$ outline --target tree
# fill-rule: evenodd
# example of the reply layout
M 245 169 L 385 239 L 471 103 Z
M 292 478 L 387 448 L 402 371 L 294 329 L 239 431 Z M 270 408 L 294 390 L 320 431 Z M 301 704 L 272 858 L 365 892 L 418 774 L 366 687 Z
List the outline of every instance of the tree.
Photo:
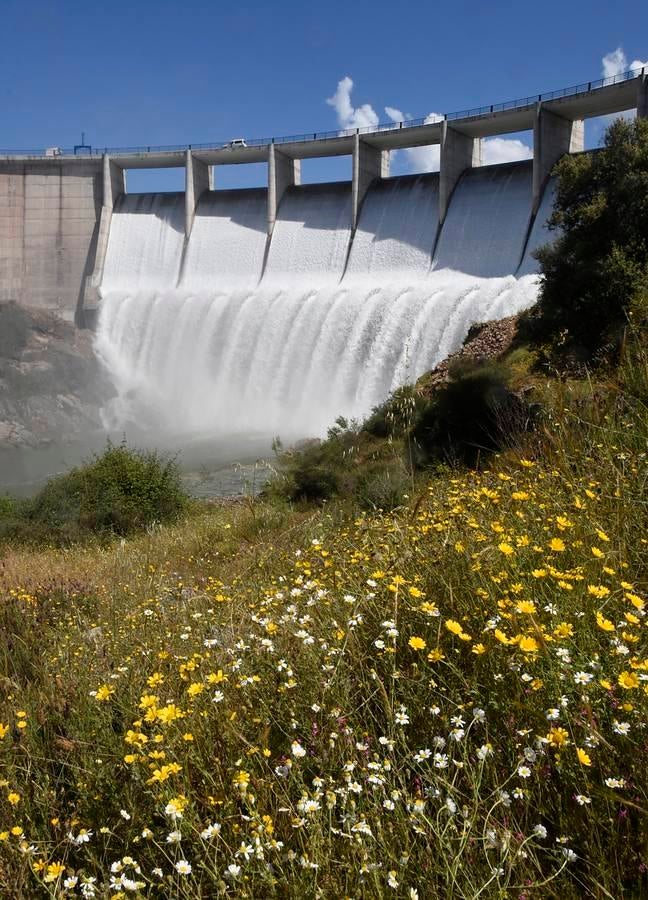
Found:
M 532 332 L 538 341 L 548 343 L 555 349 L 588 362 L 611 346 L 618 346 L 621 333 L 631 318 L 640 324 L 648 309 L 648 120 L 616 120 L 606 131 L 603 148 L 590 153 L 564 157 L 555 168 L 558 179 L 553 213 L 548 226 L 557 232 L 557 239 L 537 252 L 541 270 L 541 287 L 539 303 L 529 319 Z

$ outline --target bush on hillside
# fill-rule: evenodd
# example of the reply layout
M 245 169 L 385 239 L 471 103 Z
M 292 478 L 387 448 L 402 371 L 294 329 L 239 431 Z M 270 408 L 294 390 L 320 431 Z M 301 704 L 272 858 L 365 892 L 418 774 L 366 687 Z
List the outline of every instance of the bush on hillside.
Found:
M 498 362 L 460 359 L 450 369 L 450 381 L 435 393 L 432 399 L 420 413 L 412 430 L 418 464 L 423 465 L 442 460 L 460 461 L 474 467 L 482 456 L 498 450 L 507 445 L 515 434 L 528 426 L 530 411 L 526 403 L 509 388 L 509 371 Z
M 558 180 L 553 212 L 548 225 L 557 232 L 556 240 L 537 251 L 543 281 L 537 307 L 525 317 L 523 336 L 548 346 L 552 354 L 582 362 L 595 362 L 608 356 L 620 346 L 621 338 L 628 321 L 643 322 L 648 314 L 648 121 L 639 119 L 633 122 L 618 119 L 607 129 L 603 149 L 595 153 L 564 156 L 555 169 Z
M 87 464 L 48 482 L 27 506 L 26 517 L 36 534 L 46 531 L 64 538 L 73 538 L 89 533 L 125 535 L 155 523 L 174 520 L 186 506 L 187 497 L 181 486 L 177 464 L 172 460 L 164 459 L 155 452 L 130 449 L 124 444 L 116 446 L 109 443 L 105 451 Z

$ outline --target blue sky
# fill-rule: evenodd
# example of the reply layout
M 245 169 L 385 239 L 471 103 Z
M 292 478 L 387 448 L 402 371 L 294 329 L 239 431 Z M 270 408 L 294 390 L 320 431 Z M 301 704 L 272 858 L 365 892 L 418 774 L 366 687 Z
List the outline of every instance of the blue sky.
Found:
M 353 110 L 366 104 L 384 121 L 388 106 L 416 116 L 450 111 L 558 88 L 600 76 L 603 56 L 622 46 L 628 61 L 648 59 L 648 4 L 643 0 L 622 0 L 616 3 L 575 0 L 547 0 L 542 4 L 518 2 L 392 2 L 332 0 L 323 5 L 285 0 L 277 4 L 154 0 L 112 0 L 109 4 L 63 0 L 4 0 L 2 7 L 3 51 L 0 57 L 2 150 L 16 150 L 78 143 L 82 129 L 93 146 L 188 143 L 332 129 L 339 125 L 336 109 L 327 103 L 342 78 L 350 77 L 354 84 L 350 99 Z M 304 171 L 307 181 L 349 177 L 348 160 L 309 161 Z M 244 186 L 265 181 L 263 167 L 231 167 L 218 172 L 220 186 Z M 129 181 L 129 189 L 173 189 L 180 186 L 180 172 L 138 174 Z M 394 168 L 403 172 L 417 163 L 402 153 Z M 590 129 L 590 142 L 596 140 L 596 130 Z

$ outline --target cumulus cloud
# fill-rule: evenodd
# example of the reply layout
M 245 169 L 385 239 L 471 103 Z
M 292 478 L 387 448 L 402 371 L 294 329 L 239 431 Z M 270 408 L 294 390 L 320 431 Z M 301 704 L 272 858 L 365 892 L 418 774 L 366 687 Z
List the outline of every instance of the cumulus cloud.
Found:
M 502 163 L 533 158 L 533 153 L 532 148 L 527 145 L 522 141 L 518 139 L 496 137 L 484 140 L 482 147 L 482 160 L 484 165 Z
M 351 98 L 354 82 L 347 76 L 338 82 L 337 89 L 334 95 L 325 102 L 335 110 L 339 124 L 342 129 L 362 127 L 376 127 L 379 122 L 379 115 L 369 103 L 355 108 Z M 532 149 L 518 139 L 492 138 L 483 142 L 483 163 L 490 164 L 532 158 Z M 405 168 L 411 172 L 430 172 L 439 170 L 440 162 L 440 145 L 431 145 L 404 149 L 392 152 L 393 161 L 398 155 L 405 160 Z M 383 108 L 387 119 L 395 124 L 406 123 L 413 119 L 412 115 L 396 107 L 387 105 Z M 423 121 L 428 124 L 443 120 L 443 115 L 437 112 L 430 112 Z
M 350 77 L 346 76 L 338 82 L 336 93 L 325 102 L 336 111 L 339 125 L 343 129 L 369 127 L 376 127 L 380 121 L 378 115 L 370 104 L 364 104 L 358 108 L 354 107 L 351 101 L 351 94 L 354 83 Z
M 640 69 L 648 65 L 648 61 L 643 61 L 636 59 L 629 63 L 623 48 L 619 46 L 614 50 L 605 55 L 602 59 L 602 77 L 609 78 L 618 75 L 630 70 Z

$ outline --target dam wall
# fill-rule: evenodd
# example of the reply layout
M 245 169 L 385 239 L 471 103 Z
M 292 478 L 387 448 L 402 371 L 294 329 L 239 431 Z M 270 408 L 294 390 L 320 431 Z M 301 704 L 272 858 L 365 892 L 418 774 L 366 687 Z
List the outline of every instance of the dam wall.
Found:
M 211 208 L 210 221 L 200 221 L 203 251 L 193 245 L 194 256 L 209 252 L 207 243 L 219 234 L 219 205 L 232 199 L 217 200 L 219 165 L 267 163 L 268 189 L 240 201 L 241 224 L 253 215 L 258 240 L 249 251 L 251 268 L 243 278 L 285 271 L 285 253 L 293 251 L 295 231 L 303 225 L 311 241 L 301 247 L 304 273 L 313 261 L 322 277 L 322 254 L 330 253 L 333 263 L 325 275 L 329 281 L 354 268 L 353 235 L 362 243 L 362 210 L 374 185 L 388 178 L 390 152 L 405 148 L 439 145 L 441 164 L 435 199 L 439 244 L 435 267 L 459 265 L 457 244 L 449 239 L 466 213 L 466 198 L 482 203 L 477 185 L 481 182 L 484 202 L 499 202 L 485 182 L 466 177 L 480 167 L 482 138 L 525 131 L 533 131 L 533 156 L 528 207 L 516 206 L 516 215 L 527 222 L 501 222 L 513 253 L 514 234 L 530 234 L 554 163 L 564 154 L 583 150 L 583 120 L 633 109 L 641 116 L 648 115 L 648 70 L 642 69 L 556 91 L 446 115 L 433 122 L 426 119 L 387 123 L 376 127 L 251 140 L 219 146 L 202 145 L 93 150 L 85 147 L 0 156 L 0 300 L 49 309 L 80 325 L 88 324 L 98 309 L 109 240 L 118 240 L 112 233 L 113 214 L 126 190 L 126 172 L 139 168 L 181 167 L 186 171 L 186 190 L 175 202 L 171 263 L 164 259 L 163 269 L 179 261 L 181 274 L 190 285 L 193 261 L 185 252 L 192 233 L 208 202 Z M 281 210 L 293 207 L 300 190 L 301 159 L 350 155 L 353 175 L 344 199 L 339 188 L 322 189 L 322 209 L 346 218 L 330 245 L 331 225 L 308 226 L 286 215 L 276 239 L 272 235 Z M 493 248 L 484 246 L 474 274 L 493 274 L 487 261 Z M 158 208 L 148 211 L 153 218 L 169 211 L 165 201 L 157 199 Z M 413 211 L 421 194 L 411 190 Z M 221 257 L 235 251 L 223 247 L 218 239 Z M 380 269 L 379 249 L 373 263 Z M 239 239 L 231 232 L 232 248 Z M 146 215 L 140 207 L 131 214 Z M 125 247 L 123 252 L 140 253 Z M 484 235 L 473 237 L 483 243 Z
M 68 321 L 78 320 L 84 297 L 85 280 L 93 271 L 103 193 L 101 160 L 39 160 L 34 162 L 0 161 L 0 302 L 13 300 L 23 305 L 53 310 Z

